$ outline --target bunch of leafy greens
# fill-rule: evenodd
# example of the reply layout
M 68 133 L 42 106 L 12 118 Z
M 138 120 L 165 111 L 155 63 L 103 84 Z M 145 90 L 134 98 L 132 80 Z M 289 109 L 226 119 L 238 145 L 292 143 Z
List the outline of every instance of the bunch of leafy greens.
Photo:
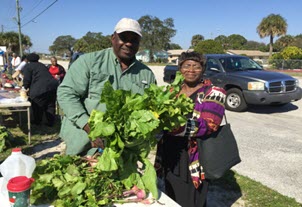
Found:
M 101 136 L 105 141 L 105 148 L 101 156 L 99 156 L 96 166 L 92 168 L 87 166 L 87 162 L 85 162 L 77 156 L 61 156 L 57 155 L 49 160 L 43 160 L 36 168 L 34 175 L 36 181 L 33 185 L 33 192 L 31 198 L 33 204 L 46 203 L 53 203 L 56 207 L 73 206 L 98 206 L 111 204 L 121 199 L 122 191 L 129 189 L 136 185 L 139 188 L 151 193 L 154 199 L 158 199 L 158 192 L 156 184 L 156 173 L 154 167 L 147 157 L 150 151 L 156 146 L 157 142 L 156 135 L 164 130 L 170 131 L 185 124 L 187 120 L 185 115 L 193 110 L 193 104 L 191 100 L 184 95 L 178 95 L 183 79 L 181 75 L 177 74 L 175 81 L 170 86 L 160 86 L 152 85 L 144 91 L 144 95 L 136 94 L 122 90 L 114 90 L 108 81 L 105 85 L 99 102 L 106 103 L 106 112 L 103 112 L 94 110 L 91 114 L 89 121 L 91 131 L 89 135 L 93 140 Z
M 67 155 L 63 156 L 59 155 L 54 155 L 54 157 L 42 160 L 38 162 L 33 175 L 35 181 L 32 186 L 31 203 L 36 205 L 43 203 L 51 204 L 57 207 L 85 206 L 90 207 L 96 207 L 103 205 L 111 204 L 114 198 L 117 199 L 122 195 L 123 185 L 115 179 L 111 172 L 101 172 L 100 170 L 92 168 L 85 160 L 78 156 L 71 156 Z
M 106 112 L 96 111 L 92 111 L 89 121 L 91 129 L 89 136 L 92 140 L 101 137 L 105 139 L 106 146 L 103 153 L 100 157 L 96 167 L 101 170 L 109 172 L 114 171 L 117 173 L 119 179 L 124 185 L 126 189 L 130 189 L 133 185 L 137 185 L 140 189 L 144 189 L 148 192 L 151 192 L 154 198 L 158 199 L 158 193 L 156 183 L 156 173 L 154 167 L 147 157 L 149 153 L 155 146 L 157 142 L 156 134 L 164 130 L 170 131 L 185 124 L 187 120 L 185 115 L 189 113 L 193 110 L 193 102 L 183 94 L 178 96 L 183 78 L 179 73 L 174 82 L 168 86 L 157 86 L 153 84 L 145 90 L 143 95 L 137 94 L 133 94 L 129 91 L 119 90 L 114 90 L 109 82 L 105 83 L 101 98 L 101 102 L 106 104 Z M 140 162 L 142 167 L 137 167 Z
M 0 152 L 1 152 L 6 149 L 6 147 L 11 145 L 10 142 L 13 139 L 13 135 L 9 132 L 7 128 L 3 126 L 0 126 Z

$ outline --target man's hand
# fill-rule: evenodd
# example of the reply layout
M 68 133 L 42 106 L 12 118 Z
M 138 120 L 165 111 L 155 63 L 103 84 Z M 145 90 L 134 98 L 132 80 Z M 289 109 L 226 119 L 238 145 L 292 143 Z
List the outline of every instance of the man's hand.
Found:
M 91 144 L 92 148 L 99 148 L 104 149 L 105 148 L 103 140 L 101 138 L 97 138 L 93 141 L 91 141 Z
M 91 147 L 94 148 L 99 148 L 103 149 L 105 148 L 103 140 L 101 138 L 97 138 L 93 141 L 91 141 Z M 83 127 L 83 129 L 88 135 L 90 132 L 90 127 L 88 123 Z

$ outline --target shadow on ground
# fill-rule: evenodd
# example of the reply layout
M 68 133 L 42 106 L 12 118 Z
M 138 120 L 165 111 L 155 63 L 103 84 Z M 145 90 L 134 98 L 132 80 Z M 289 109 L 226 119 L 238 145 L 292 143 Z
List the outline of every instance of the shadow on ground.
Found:
M 220 179 L 211 182 L 209 189 L 208 195 L 207 206 L 210 207 L 230 207 L 245 206 L 243 200 L 241 199 L 242 195 L 241 189 L 236 180 L 234 172 L 230 170 Z
M 249 106 L 248 111 L 252 113 L 263 114 L 283 113 L 291 111 L 294 111 L 299 109 L 299 107 L 291 103 L 287 103 L 289 104 L 282 105 L 264 106 Z
M 31 147 L 27 148 L 27 154 L 32 156 L 37 160 L 52 157 L 56 154 L 61 154 L 63 150 L 61 146 L 62 144 L 62 140 L 59 138 L 58 138 L 54 140 L 47 140 L 43 142 L 40 144 L 35 145 Z

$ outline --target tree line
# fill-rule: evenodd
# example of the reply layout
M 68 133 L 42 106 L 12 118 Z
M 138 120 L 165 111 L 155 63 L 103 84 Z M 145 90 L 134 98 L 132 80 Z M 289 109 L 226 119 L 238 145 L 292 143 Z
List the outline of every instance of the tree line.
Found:
M 233 34 L 228 36 L 220 35 L 212 39 L 205 39 L 203 35 L 197 34 L 192 36 L 190 48 L 202 53 L 223 53 L 227 50 L 231 49 L 246 50 L 259 50 L 265 52 L 269 52 L 271 58 L 273 52 L 281 52 L 288 47 L 293 47 L 295 52 L 295 57 L 300 57 L 302 60 L 302 34 L 295 36 L 287 35 L 287 22 L 283 17 L 277 14 L 271 14 L 261 20 L 256 30 L 261 38 L 268 37 L 270 38 L 270 43 L 266 45 L 266 44 L 255 41 L 248 40 L 244 37 L 238 34 Z M 145 49 L 149 50 L 150 59 L 153 63 L 154 52 L 162 50 L 183 49 L 177 44 L 170 41 L 175 36 L 177 31 L 174 27 L 174 20 L 171 18 L 161 20 L 157 17 L 146 15 L 137 20 L 142 28 L 142 34 L 143 36 L 140 47 L 141 51 Z M 76 50 L 84 53 L 91 52 L 111 47 L 111 35 L 103 35 L 102 32 L 89 32 L 79 39 L 76 39 L 70 35 L 63 35 L 56 38 L 51 46 L 49 46 L 49 50 L 52 55 L 59 55 L 68 54 L 71 56 Z M 15 32 L 8 32 L 6 33 L 0 33 L 0 45 L 7 46 L 12 51 L 17 51 L 18 45 L 18 34 Z M 30 48 L 32 45 L 30 38 L 26 35 L 22 35 L 23 50 Z M 279 37 L 274 43 L 274 38 Z

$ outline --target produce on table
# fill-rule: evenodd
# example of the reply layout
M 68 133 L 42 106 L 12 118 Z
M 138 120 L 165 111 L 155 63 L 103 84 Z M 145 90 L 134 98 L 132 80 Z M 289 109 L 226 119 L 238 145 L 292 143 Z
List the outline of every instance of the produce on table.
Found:
M 32 201 L 38 203 L 42 201 L 54 203 L 56 207 L 63 206 L 95 206 L 106 205 L 119 202 L 135 202 L 152 203 L 150 199 L 146 199 L 146 193 L 151 193 L 154 200 L 158 200 L 158 191 L 156 183 L 156 173 L 153 165 L 147 157 L 150 152 L 156 145 L 157 141 L 156 136 L 164 130 L 172 130 L 185 124 L 187 119 L 185 115 L 192 111 L 193 107 L 192 101 L 184 95 L 176 96 L 179 91 L 183 80 L 182 76 L 178 73 L 173 83 L 168 86 L 157 86 L 153 84 L 145 90 L 144 95 L 136 94 L 122 90 L 114 90 L 109 82 L 105 83 L 101 97 L 100 102 L 106 104 L 106 112 L 94 110 L 90 116 L 89 123 L 91 130 L 89 137 L 93 140 L 100 137 L 105 140 L 105 147 L 101 156 L 95 157 L 81 158 L 77 156 L 56 156 L 48 160 L 44 160 L 38 165 L 34 174 L 35 181 L 33 189 Z M 136 197 L 130 200 L 125 198 L 132 195 L 134 190 Z

